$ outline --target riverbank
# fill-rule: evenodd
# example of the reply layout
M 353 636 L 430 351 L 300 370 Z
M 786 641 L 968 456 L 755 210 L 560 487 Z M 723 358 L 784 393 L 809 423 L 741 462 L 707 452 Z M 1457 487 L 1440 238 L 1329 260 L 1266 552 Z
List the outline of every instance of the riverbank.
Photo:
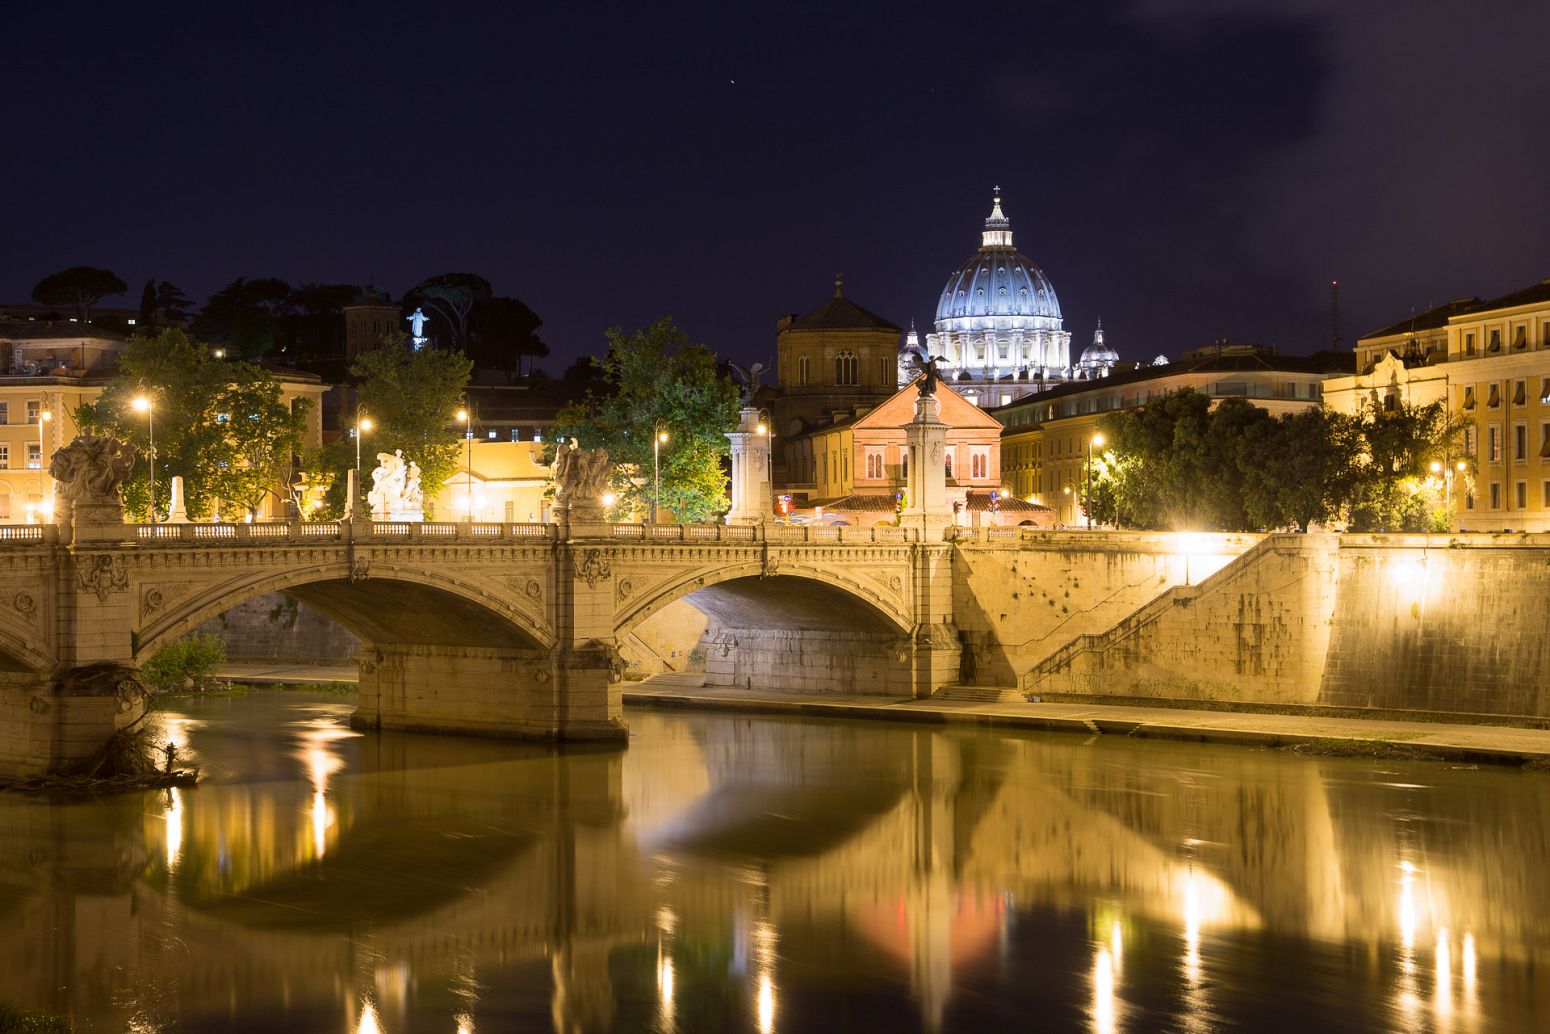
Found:
M 1550 767 L 1550 730 L 1427 722 L 1157 708 L 1110 704 L 989 702 L 943 699 L 905 700 L 885 697 L 779 693 L 694 686 L 668 675 L 625 686 L 624 703 L 632 707 L 676 707 L 749 713 L 972 725 L 1273 747 L 1326 755 L 1423 758 L 1478 763 Z

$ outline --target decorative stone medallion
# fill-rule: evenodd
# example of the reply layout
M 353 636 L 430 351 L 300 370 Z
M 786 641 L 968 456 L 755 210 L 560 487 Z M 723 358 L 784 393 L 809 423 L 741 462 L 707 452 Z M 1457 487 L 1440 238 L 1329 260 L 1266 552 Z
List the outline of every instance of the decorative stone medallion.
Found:
M 584 550 L 575 560 L 575 573 L 584 580 L 589 588 L 595 589 L 600 582 L 611 577 L 611 566 L 601 550 Z
M 121 557 L 108 554 L 100 554 L 85 558 L 82 566 L 78 571 L 78 583 L 80 588 L 94 590 L 100 601 L 105 603 L 113 592 L 127 591 L 129 582 L 128 573 Z

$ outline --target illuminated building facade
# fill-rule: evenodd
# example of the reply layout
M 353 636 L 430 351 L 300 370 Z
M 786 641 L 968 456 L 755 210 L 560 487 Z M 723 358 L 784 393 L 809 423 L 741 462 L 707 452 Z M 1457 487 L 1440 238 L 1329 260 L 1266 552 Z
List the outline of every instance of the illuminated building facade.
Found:
M 1331 379 L 1325 387 L 1327 408 L 1347 414 L 1391 412 L 1403 405 L 1423 406 L 1443 400 L 1464 426 L 1458 454 L 1436 457 L 1440 472 L 1450 483 L 1453 523 L 1461 531 L 1550 531 L 1550 280 L 1488 300 L 1466 299 L 1434 308 L 1357 340 L 1357 373 Z
M 933 331 L 927 335 L 926 350 L 945 359 L 944 375 L 968 401 L 987 408 L 1009 403 L 1054 383 L 1103 376 L 1112 370 L 1118 357 L 1104 345 L 1100 326 L 1092 348 L 1074 365 L 1071 358 L 1071 334 L 1066 330 L 1059 302 L 1050 280 L 1038 266 L 1014 247 L 1010 219 L 1002 212 L 1000 190 L 996 188 L 991 215 L 986 219 L 979 249 L 950 275 L 937 304 Z M 900 384 L 912 378 L 901 356 Z

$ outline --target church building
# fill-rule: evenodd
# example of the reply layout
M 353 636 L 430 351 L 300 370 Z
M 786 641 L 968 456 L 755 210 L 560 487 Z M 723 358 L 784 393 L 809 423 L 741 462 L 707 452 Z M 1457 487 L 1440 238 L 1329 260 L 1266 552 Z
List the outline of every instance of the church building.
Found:
M 1119 359 L 1105 344 L 1100 323 L 1093 343 L 1074 364 L 1071 358 L 1071 334 L 1064 329 L 1064 319 L 1054 288 L 1042 269 L 1014 247 L 1010 219 L 1003 213 L 1000 190 L 996 187 L 991 214 L 985 221 L 980 248 L 950 275 L 937 304 L 933 331 L 926 336 L 926 350 L 943 358 L 942 373 L 967 400 L 984 408 L 1008 404 L 1026 395 L 1066 381 L 1107 376 Z M 918 346 L 913 330 L 899 351 L 898 384 L 914 378 L 908 358 Z

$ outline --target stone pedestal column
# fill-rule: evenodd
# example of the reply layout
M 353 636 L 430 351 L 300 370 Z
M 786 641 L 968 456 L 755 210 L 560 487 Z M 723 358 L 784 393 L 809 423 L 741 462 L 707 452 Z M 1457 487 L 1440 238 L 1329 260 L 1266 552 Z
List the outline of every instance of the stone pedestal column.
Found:
M 940 405 L 935 396 L 919 396 L 916 402 L 914 419 L 905 426 L 910 455 L 909 474 L 907 487 L 908 503 L 903 512 L 903 526 L 929 530 L 946 528 L 952 521 L 951 504 L 947 496 L 945 466 L 946 433 L 949 427 L 938 418 Z
M 171 482 L 168 523 L 186 523 L 188 519 L 184 498 L 184 482 L 182 476 L 172 476 Z
M 745 406 L 740 412 L 740 421 L 736 430 L 727 435 L 731 442 L 732 475 L 731 480 L 731 507 L 725 520 L 729 524 L 758 524 L 766 521 L 771 511 L 771 457 L 770 438 L 767 427 L 762 431 L 758 408 Z
M 555 737 L 562 740 L 623 740 L 627 737 L 622 708 L 623 661 L 616 646 L 614 619 L 615 586 L 608 546 L 566 541 L 556 550 L 555 621 L 557 641 L 554 653 L 554 709 Z M 570 525 L 570 534 L 576 538 L 583 529 Z

